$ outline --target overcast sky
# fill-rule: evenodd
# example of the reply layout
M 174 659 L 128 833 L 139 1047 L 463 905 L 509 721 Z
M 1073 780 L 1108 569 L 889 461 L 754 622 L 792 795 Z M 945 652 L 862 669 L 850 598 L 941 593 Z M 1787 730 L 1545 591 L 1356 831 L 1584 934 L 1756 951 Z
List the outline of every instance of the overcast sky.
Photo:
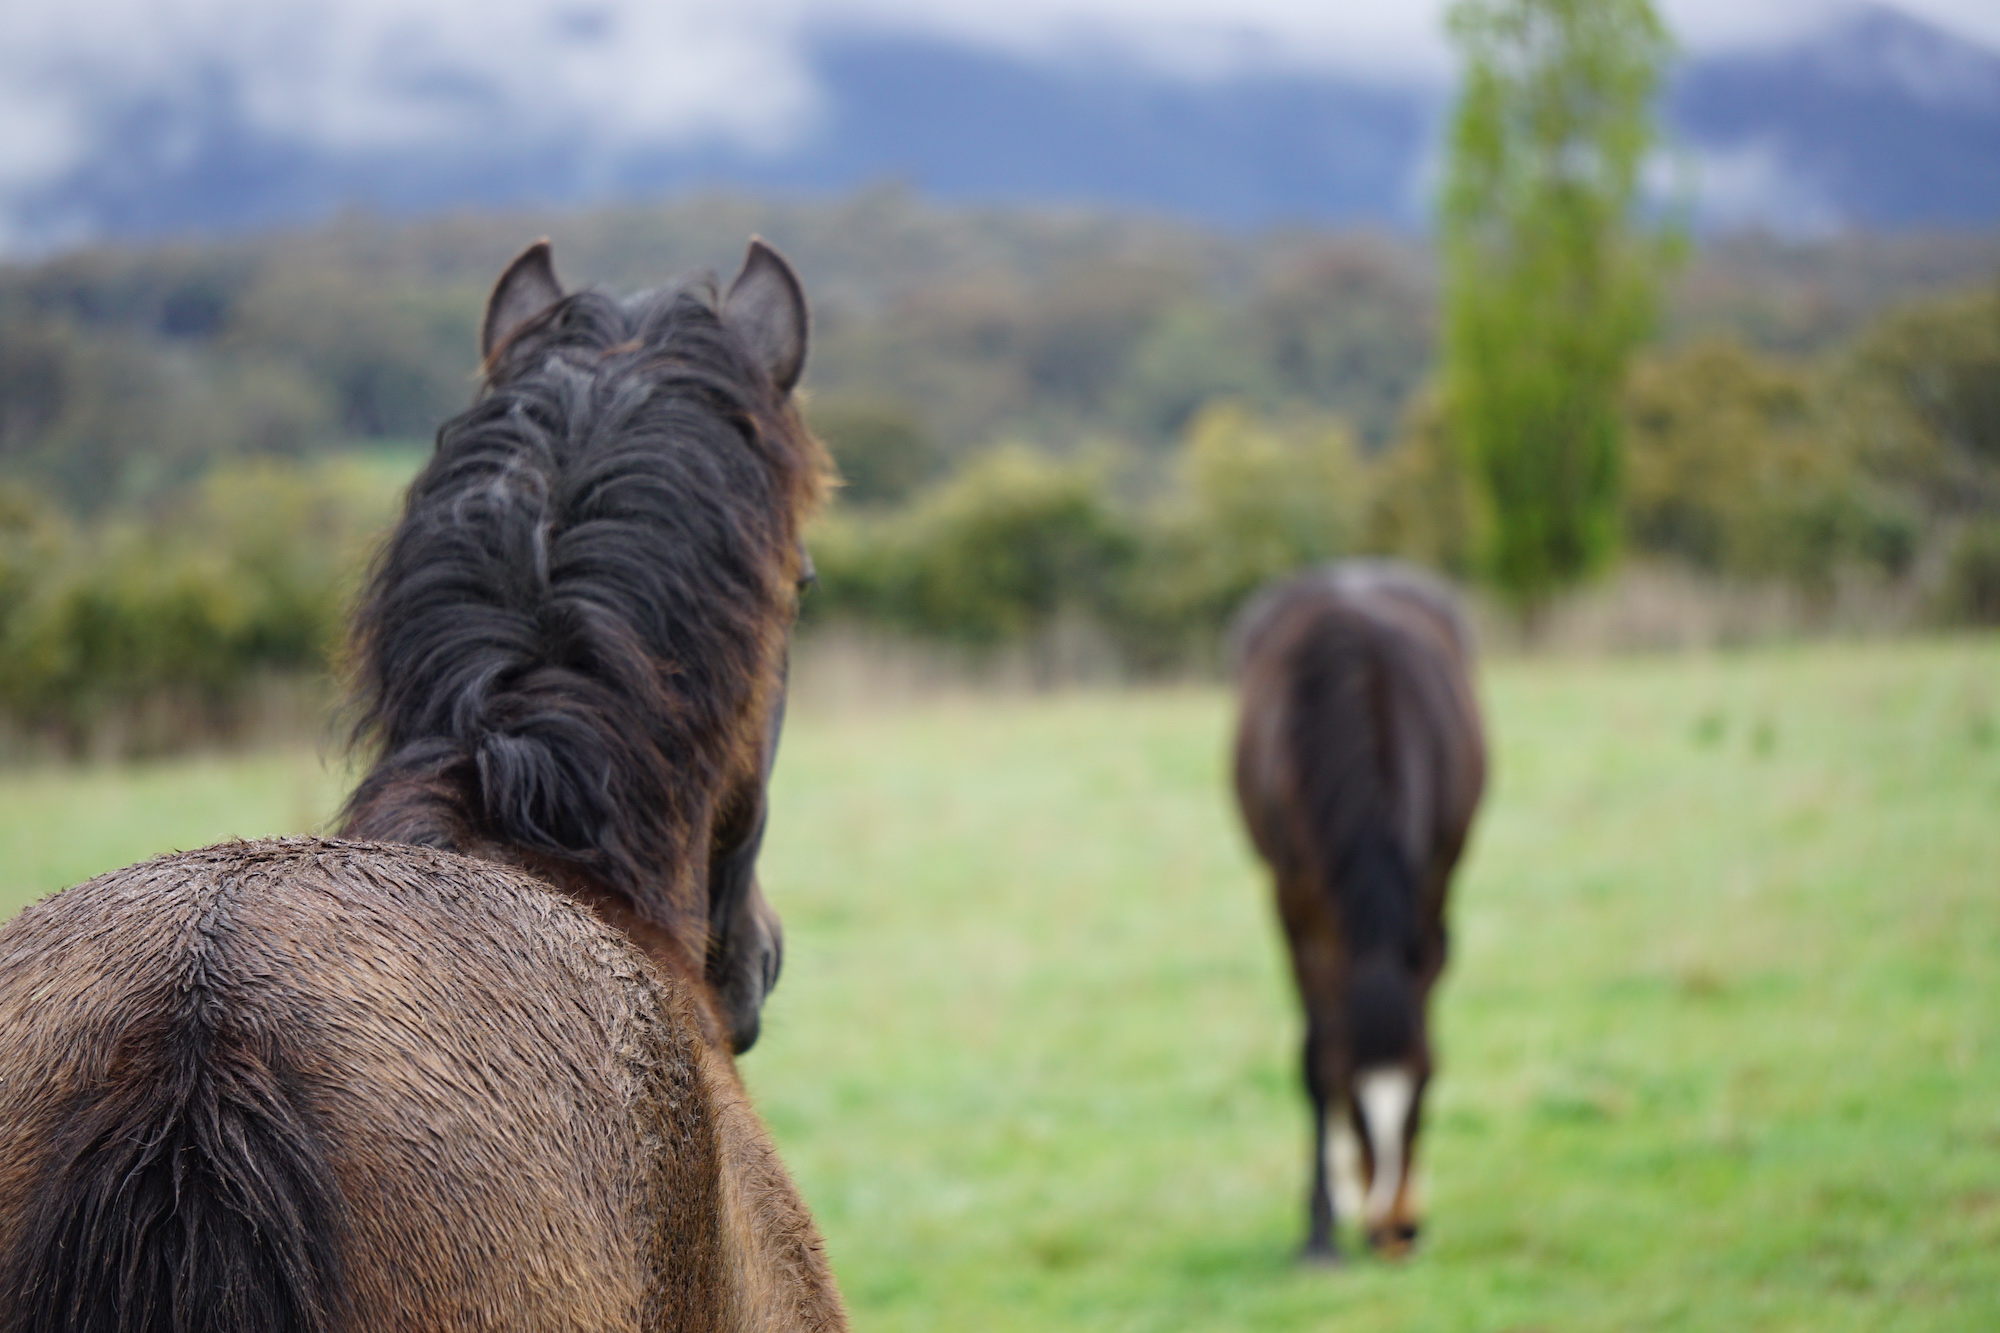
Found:
M 1269 62 L 1332 66 L 1391 79 L 1446 78 L 1450 63 L 1438 29 L 1444 0 L 846 0 L 0 0 L 0 202 L 58 178 L 110 135 L 105 108 L 157 107 L 163 124 L 204 98 L 228 102 L 261 133 L 337 151 L 417 146 L 510 134 L 543 139 L 581 129 L 608 149 L 720 137 L 747 146 L 785 144 L 812 123 L 816 92 L 804 53 L 808 35 L 861 28 L 924 33 L 1052 56 L 1110 52 L 1200 77 Z M 1665 0 L 1665 12 L 1686 46 L 1698 50 L 1770 40 L 1831 19 L 1846 0 Z M 1894 0 L 1895 5 L 2000 50 L 2000 0 Z
M 1447 0 L 1007 0 L 859 0 L 800 6 L 808 12 L 874 16 L 882 21 L 1022 46 L 1051 46 L 1082 34 L 1128 44 L 1135 50 L 1183 56 L 1203 38 L 1233 31 L 1289 49 L 1307 59 L 1369 69 L 1386 64 L 1398 70 L 1442 71 L 1448 60 L 1441 29 Z M 1856 0 L 1664 0 L 1661 9 L 1684 43 L 1696 50 L 1755 43 L 1795 33 L 1857 6 Z M 2000 3 L 1995 0 L 1884 0 L 1888 4 L 2000 49 Z

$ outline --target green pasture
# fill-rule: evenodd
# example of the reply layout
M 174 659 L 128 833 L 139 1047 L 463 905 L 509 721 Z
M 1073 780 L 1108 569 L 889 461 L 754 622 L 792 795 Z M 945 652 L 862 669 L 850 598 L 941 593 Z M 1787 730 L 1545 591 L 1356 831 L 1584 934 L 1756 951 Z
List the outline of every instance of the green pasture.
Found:
M 1802 1330 L 2000 1329 L 2000 642 L 1992 639 L 1623 660 L 1505 662 L 1485 677 L 1497 777 L 1454 903 L 1455 957 L 1436 1010 L 1442 1063 L 1423 1152 L 1432 1206 L 1423 1251 L 1407 1265 L 1360 1259 L 1339 1272 L 1295 1269 L 1306 1147 L 1294 1015 L 1265 893 L 1223 796 L 1228 700 L 1212 690 L 978 698 L 793 718 L 780 767 L 764 878 L 788 925 L 787 971 L 744 1072 L 821 1222 L 859 1330 Z M 0 907 L 173 845 L 314 827 L 341 787 L 311 753 L 124 769 L 0 774 Z

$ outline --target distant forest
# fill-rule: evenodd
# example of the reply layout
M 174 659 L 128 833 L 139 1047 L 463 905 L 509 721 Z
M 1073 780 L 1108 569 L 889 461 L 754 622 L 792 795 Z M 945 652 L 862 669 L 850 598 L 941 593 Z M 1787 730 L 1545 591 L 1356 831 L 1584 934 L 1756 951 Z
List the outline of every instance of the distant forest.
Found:
M 480 216 L 397 224 L 360 216 L 312 230 L 142 250 L 90 250 L 0 271 L 0 757 L 24 739 L 35 752 L 135 753 L 203 742 L 252 728 L 263 683 L 324 678 L 358 573 L 436 427 L 474 392 L 476 315 L 500 267 L 531 239 L 548 234 L 566 282 L 629 291 L 699 268 L 731 272 L 752 232 L 785 248 L 807 280 L 817 315 L 804 404 L 846 483 L 810 539 L 821 580 L 805 615 L 980 652 L 1005 646 L 1054 652 L 1079 630 L 1132 672 L 1213 668 L 1226 619 L 1258 585 L 1310 562 L 1350 554 L 1397 554 L 1471 581 L 1481 505 L 1436 406 L 1434 267 L 1423 242 L 1371 233 L 1225 235 L 1126 216 L 941 209 L 883 188 L 828 205 L 718 197 L 573 215 Z M 1661 334 L 1625 386 L 1624 548 L 1711 588 L 1770 589 L 1822 609 L 1854 587 L 1893 602 L 1900 625 L 2000 623 L 2000 235 L 1889 235 L 1798 241 L 1746 236 L 1707 242 L 1674 280 Z
M 1435 310 L 1432 258 L 1422 241 L 1371 233 L 1272 232 L 1240 237 L 1117 215 L 936 208 L 887 186 L 834 203 L 787 203 L 721 196 L 579 214 L 512 214 L 395 223 L 358 215 L 312 230 L 138 250 L 84 250 L 30 266 L 0 266 L 0 471 L 83 513 L 166 494 L 224 459 L 419 445 L 470 396 L 475 315 L 497 270 L 530 239 L 553 236 L 559 272 L 572 285 L 631 291 L 701 267 L 729 272 L 751 232 L 773 239 L 806 275 L 817 315 L 808 379 L 810 413 L 844 460 L 856 499 L 892 498 L 991 444 L 1021 441 L 1060 455 L 1108 442 L 1163 454 L 1205 403 L 1227 398 L 1265 415 L 1307 412 L 1341 419 L 1371 451 L 1394 438 L 1431 366 Z M 1850 236 L 1801 242 L 1746 236 L 1707 243 L 1674 285 L 1665 343 L 1726 334 L 1754 351 L 1804 358 L 1847 343 L 1882 311 L 1915 298 L 1992 284 L 2000 273 L 2000 235 Z

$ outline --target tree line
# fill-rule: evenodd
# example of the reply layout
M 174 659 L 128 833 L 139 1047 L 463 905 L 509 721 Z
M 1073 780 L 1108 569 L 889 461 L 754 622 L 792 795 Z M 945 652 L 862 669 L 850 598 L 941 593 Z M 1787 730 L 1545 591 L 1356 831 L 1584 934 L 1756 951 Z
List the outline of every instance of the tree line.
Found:
M 1382 449 L 1400 429 L 1406 404 L 1434 377 L 1440 279 L 1429 248 L 1411 240 L 1360 233 L 1215 236 L 1147 218 L 940 208 L 890 188 L 823 204 L 716 197 L 562 217 L 522 214 L 395 222 L 356 216 L 313 230 L 177 246 L 82 250 L 31 265 L 0 265 L 0 477 L 37 488 L 75 514 L 150 502 L 233 458 L 294 458 L 397 444 L 419 448 L 472 391 L 474 321 L 493 273 L 533 235 L 554 234 L 565 280 L 623 292 L 696 267 L 729 268 L 751 231 L 773 238 L 811 279 L 816 322 L 808 385 L 817 419 L 853 437 L 871 428 L 901 434 L 904 455 L 882 479 L 853 464 L 856 491 L 930 480 L 1001 439 L 1028 439 L 1062 453 L 1112 440 L 1164 457 L 1204 401 L 1228 397 L 1270 414 L 1312 410 L 1343 417 L 1369 449 Z M 1850 341 L 1885 310 L 1911 299 L 1981 284 L 2000 269 L 2000 236 L 1866 236 L 1791 242 L 1765 237 L 1726 238 L 1703 246 L 1664 293 L 1662 334 L 1669 343 L 1724 334 L 1758 351 L 1810 358 Z
M 1256 586 L 1310 562 L 1347 555 L 1396 554 L 1469 580 L 1476 566 L 1473 482 L 1433 391 L 1416 394 L 1387 444 L 1373 448 L 1339 415 L 1220 396 L 1204 401 L 1164 449 L 1108 439 L 1079 449 L 1007 440 L 918 477 L 890 466 L 907 451 L 905 419 L 841 416 L 821 426 L 844 473 L 875 481 L 844 487 L 810 536 L 819 582 L 804 599 L 806 630 L 845 622 L 976 652 L 1033 642 L 1069 621 L 1087 621 L 1136 672 L 1214 667 L 1229 615 Z M 1623 549 L 1725 582 L 1784 582 L 1812 597 L 1850 576 L 1907 589 L 1928 624 L 2000 624 L 2000 285 L 1895 308 L 1849 343 L 1812 359 L 1761 352 L 1732 337 L 1704 338 L 1642 351 L 1618 397 L 1626 479 L 1616 524 Z M 336 667 L 347 602 L 420 452 L 236 458 L 154 498 L 77 515 L 20 482 L 0 486 L 0 709 L 16 732 L 70 754 L 102 749 L 107 723 L 119 749 L 147 752 L 228 733 L 261 680 Z
M 1336 416 L 1263 413 L 1240 399 L 1213 399 L 1191 419 L 1162 465 L 1115 447 L 1064 456 L 1018 444 L 987 452 L 897 503 L 843 501 L 822 525 L 813 544 L 821 582 L 808 611 L 818 621 L 849 619 L 974 646 L 1020 641 L 1078 614 L 1111 632 L 1132 662 L 1145 667 L 1205 660 L 1234 609 L 1260 584 L 1311 562 L 1347 555 L 1399 555 L 1471 580 L 1478 563 L 1475 479 L 1434 393 L 1413 400 L 1390 444 L 1371 450 Z M 1782 582 L 1822 600 L 1846 577 L 1897 588 L 1917 603 L 1920 624 L 2000 624 L 2000 284 L 1987 290 L 1910 305 L 1887 315 L 1852 343 L 1810 361 L 1761 353 L 1732 338 L 1706 338 L 1642 353 L 1612 403 L 1623 444 L 1624 485 L 1611 521 L 1620 549 L 1728 583 Z
M 2000 237 L 1739 238 L 1703 246 L 1685 267 L 1675 229 L 1639 188 L 1668 40 L 1646 0 L 1460 0 L 1450 21 L 1466 70 L 1440 202 L 1438 257 L 1404 239 L 1295 232 L 1228 238 L 1137 217 L 934 209 L 891 187 L 819 205 L 710 197 L 561 219 L 463 217 L 402 224 L 350 217 L 325 228 L 189 247 L 87 251 L 0 270 L 0 709 L 15 731 L 74 752 L 98 748 L 111 718 L 128 749 L 229 729 L 257 681 L 332 665 L 346 598 L 431 430 L 471 393 L 471 325 L 489 275 L 526 233 L 557 231 L 567 273 L 627 288 L 704 263 L 720 268 L 751 231 L 773 236 L 818 280 L 807 415 L 837 457 L 846 485 L 812 539 L 821 579 L 805 614 L 980 649 L 1040 640 L 1065 622 L 1088 622 L 1137 671 L 1212 663 L 1226 618 L 1255 587 L 1304 564 L 1345 554 L 1401 555 L 1495 587 L 1531 623 L 1560 591 L 1628 551 L 1731 581 L 1781 581 L 1819 598 L 1850 576 L 1897 588 L 1933 621 L 2000 623 Z
M 1433 380 L 1410 393 L 1385 441 L 1372 443 L 1341 413 L 1314 404 L 1225 391 L 1205 395 L 1163 443 L 1142 436 L 1036 434 L 1018 426 L 983 448 L 943 449 L 913 411 L 892 401 L 814 395 L 809 411 L 847 480 L 811 538 L 820 581 L 804 606 L 809 627 L 845 622 L 976 651 L 1034 641 L 1066 621 L 1087 620 L 1137 672 L 1213 665 L 1227 616 L 1260 583 L 1315 560 L 1355 554 L 1398 554 L 1469 580 L 1478 574 L 1478 494 Z M 1816 597 L 1847 576 L 1905 589 L 1928 623 L 2000 623 L 2000 283 L 1892 307 L 1850 340 L 1810 357 L 1758 349 L 1740 335 L 1708 335 L 1643 348 L 1616 394 L 1624 482 L 1614 523 L 1620 549 L 1729 582 L 1783 582 Z M 67 500 L 59 482 L 24 467 L 0 484 L 0 708 L 16 731 L 68 752 L 96 749 L 110 719 L 124 749 L 157 749 L 228 731 L 250 691 L 273 674 L 325 671 L 335 658 L 346 599 L 425 447 L 387 439 L 367 448 L 190 451 L 188 479 L 87 505 Z

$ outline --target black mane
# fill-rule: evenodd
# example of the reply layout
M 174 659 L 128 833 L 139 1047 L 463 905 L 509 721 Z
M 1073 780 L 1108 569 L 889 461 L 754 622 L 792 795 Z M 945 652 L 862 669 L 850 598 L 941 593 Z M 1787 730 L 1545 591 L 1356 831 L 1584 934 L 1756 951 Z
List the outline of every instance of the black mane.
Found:
M 644 905 L 667 869 L 706 859 L 707 847 L 686 847 L 698 810 L 727 780 L 741 719 L 774 673 L 775 637 L 790 620 L 798 499 L 817 485 L 816 456 L 762 370 L 718 316 L 712 281 L 618 302 L 590 291 L 564 298 L 494 351 L 483 396 L 439 431 L 434 458 L 411 486 L 402 520 L 373 567 L 355 620 L 356 740 L 380 747 L 377 764 L 347 803 L 349 827 L 390 788 L 405 792 L 390 816 L 370 815 L 366 835 L 458 849 L 477 839 L 573 864 Z

